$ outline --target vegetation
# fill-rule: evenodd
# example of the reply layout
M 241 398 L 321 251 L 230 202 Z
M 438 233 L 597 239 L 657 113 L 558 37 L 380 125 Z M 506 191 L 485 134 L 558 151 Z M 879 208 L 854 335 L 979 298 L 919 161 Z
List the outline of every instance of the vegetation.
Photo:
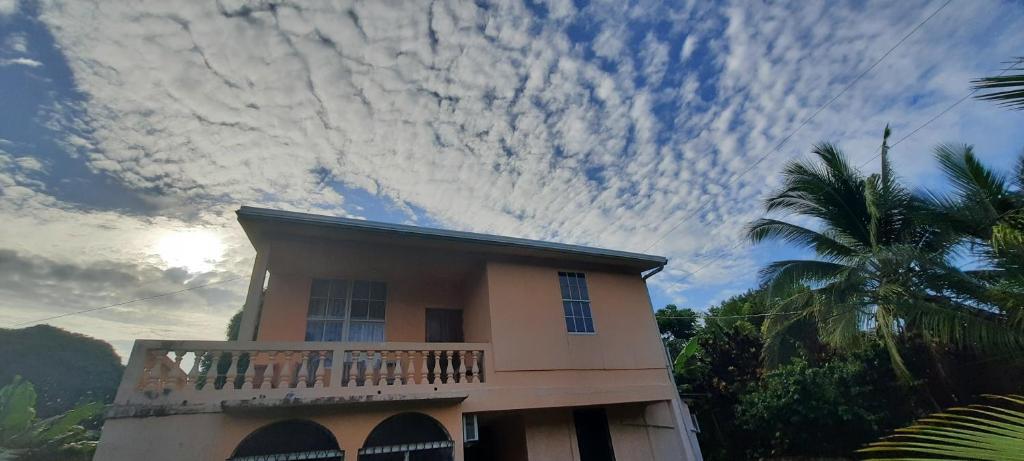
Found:
M 17 374 L 33 383 L 38 396 L 36 410 L 41 418 L 45 418 L 71 410 L 79 403 L 93 401 L 107 403 L 112 401 L 123 372 L 121 360 L 109 343 L 47 325 L 38 325 L 32 327 L 15 330 L 0 329 L 0 377 L 0 383 L 10 383 Z
M 987 396 L 992 404 L 953 408 L 920 420 L 912 426 L 899 430 L 892 436 L 872 444 L 868 447 L 859 451 L 880 460 L 909 459 L 905 456 L 924 457 L 920 459 L 961 459 L 1003 461 L 1024 459 L 1024 397 L 1012 395 L 1008 396 Z
M 98 417 L 103 409 L 103 404 L 96 402 L 81 405 L 61 414 L 42 419 L 36 419 L 36 405 L 37 395 L 32 384 L 16 375 L 9 385 L 0 388 L 0 459 L 9 460 L 90 460 L 95 450 L 97 435 L 94 431 L 89 431 L 80 424 L 87 420 Z
M 836 146 L 821 143 L 813 148 L 817 162 L 795 161 L 784 167 L 784 187 L 765 201 L 766 212 L 794 215 L 801 221 L 809 218 L 819 224 L 814 228 L 775 218 L 760 218 L 748 227 L 748 237 L 756 243 L 776 238 L 813 251 L 817 259 L 775 261 L 762 269 L 762 279 L 769 293 L 784 295 L 771 305 L 764 327 L 767 358 L 772 359 L 788 329 L 804 319 L 814 322 L 822 342 L 838 350 L 856 350 L 866 341 L 879 341 L 886 347 L 895 371 L 906 381 L 912 379 L 899 348 L 901 338 L 918 337 L 931 344 L 945 344 L 995 353 L 1019 350 L 1024 342 L 1016 293 L 992 288 L 991 280 L 966 272 L 953 263 L 956 251 L 965 240 L 965 234 L 939 218 L 947 211 L 965 214 L 974 212 L 960 209 L 961 202 L 947 200 L 949 207 L 936 209 L 935 202 L 914 195 L 899 183 L 886 158 L 887 148 L 883 140 L 881 174 L 865 177 L 850 165 L 845 155 Z M 957 161 L 948 151 L 940 149 L 940 160 Z M 998 301 L 1013 300 L 1013 310 L 1007 310 Z
M 986 92 L 976 97 L 983 100 L 995 101 L 1007 107 L 1015 109 L 1024 109 L 1024 57 L 1018 57 L 1003 74 L 1011 72 L 1019 72 L 1014 74 L 1006 75 L 1001 74 L 997 76 L 978 79 L 972 82 L 974 90 L 982 90 Z
M 887 161 L 889 129 L 885 129 L 879 174 L 865 175 L 853 167 L 839 148 L 830 144 L 815 145 L 812 160 L 792 162 L 785 167 L 783 186 L 765 201 L 766 217 L 752 222 L 746 231 L 752 241 L 782 240 L 805 250 L 812 258 L 775 261 L 763 267 L 760 287 L 710 308 L 704 321 L 692 321 L 693 311 L 670 305 L 656 313 L 667 346 L 674 355 L 676 382 L 699 420 L 701 447 L 707 460 L 834 457 L 846 459 L 875 439 L 943 407 L 974 403 L 983 394 L 1017 394 L 1024 380 L 1024 156 L 1012 172 L 998 172 L 981 163 L 969 146 L 941 145 L 934 154 L 948 185 L 940 192 L 914 192 L 905 187 Z M 1013 410 L 974 406 L 940 417 L 954 426 L 938 428 L 939 419 L 926 419 L 871 448 L 866 454 L 893 456 L 928 437 L 929 453 L 951 459 L 1013 459 L 983 454 L 988 450 L 1017 447 L 994 435 L 1020 437 L 1016 429 L 1000 426 L 1010 420 L 1024 422 Z M 959 424 L 981 410 L 990 414 L 974 428 Z

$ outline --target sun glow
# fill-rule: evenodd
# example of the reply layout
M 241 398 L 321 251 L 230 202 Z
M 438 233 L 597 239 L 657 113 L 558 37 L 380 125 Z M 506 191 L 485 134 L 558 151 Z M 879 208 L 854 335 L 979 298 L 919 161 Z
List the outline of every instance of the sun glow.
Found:
M 196 273 L 209 271 L 213 269 L 216 263 L 220 261 L 224 252 L 224 244 L 216 234 L 207 230 L 194 229 L 171 232 L 161 237 L 157 244 L 156 249 L 157 254 L 168 267 L 178 267 L 186 269 L 189 273 Z

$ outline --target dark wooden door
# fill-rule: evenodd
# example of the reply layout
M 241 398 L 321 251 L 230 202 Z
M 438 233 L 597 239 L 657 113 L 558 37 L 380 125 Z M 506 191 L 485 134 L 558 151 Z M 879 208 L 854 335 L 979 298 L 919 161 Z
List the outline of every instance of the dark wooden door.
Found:
M 426 311 L 426 342 L 464 342 L 463 327 L 462 310 L 456 309 L 434 309 L 428 308 Z

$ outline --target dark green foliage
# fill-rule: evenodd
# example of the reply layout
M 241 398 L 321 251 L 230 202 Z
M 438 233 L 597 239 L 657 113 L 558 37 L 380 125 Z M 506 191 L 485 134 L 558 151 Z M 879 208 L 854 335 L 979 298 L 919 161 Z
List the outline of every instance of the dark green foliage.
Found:
M 37 395 L 33 385 L 19 376 L 15 376 L 10 384 L 0 388 L 0 460 L 37 461 L 69 461 L 80 460 L 85 461 L 91 459 L 96 447 L 97 432 L 88 430 L 82 423 L 97 419 L 103 411 L 103 405 L 98 402 L 85 403 L 66 412 L 47 418 L 38 418 L 36 413 Z
M 1024 109 L 1024 73 L 1020 73 L 1024 68 L 1024 57 L 1018 57 L 1003 74 L 1017 71 L 1013 74 L 982 78 L 972 81 L 973 89 L 984 91 L 976 97 L 979 99 L 993 101 L 1010 108 L 1019 110 Z
M 120 359 L 109 343 L 47 325 L 39 325 L 16 330 L 0 329 L 0 383 L 10 383 L 16 374 L 33 383 L 38 396 L 36 408 L 39 417 L 44 418 L 65 412 L 84 402 L 111 403 L 124 370 Z
M 830 362 L 816 368 L 799 359 L 767 373 L 741 397 L 736 409 L 737 424 L 754 442 L 747 458 L 781 456 L 827 456 L 840 457 L 847 456 L 867 442 L 890 430 L 908 423 L 912 418 L 905 387 L 900 386 L 888 363 L 879 368 L 878 363 L 887 360 L 884 350 L 877 349 L 873 357 L 856 355 Z
M 697 315 L 694 310 L 687 308 L 679 309 L 676 305 L 670 304 L 655 312 L 655 316 L 663 341 L 668 349 L 670 357 L 675 358 L 689 339 L 693 337 L 696 331 L 697 323 Z
M 244 310 L 238 310 L 229 320 L 228 324 L 226 328 L 226 336 L 227 340 L 232 341 L 238 340 L 242 315 Z

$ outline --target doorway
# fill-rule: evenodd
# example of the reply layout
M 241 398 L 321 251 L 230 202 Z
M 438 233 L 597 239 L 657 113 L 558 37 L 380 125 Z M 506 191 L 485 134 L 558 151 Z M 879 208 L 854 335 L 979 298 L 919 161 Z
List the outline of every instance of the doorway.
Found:
M 462 319 L 462 309 L 457 309 L 426 308 L 426 341 L 442 343 L 464 342 Z M 427 376 L 428 382 L 433 383 L 439 378 L 442 382 L 446 383 L 452 378 L 443 373 L 439 376 L 434 375 L 435 364 L 436 360 L 432 354 L 427 360 L 427 365 L 430 372 Z M 439 369 L 446 370 L 450 359 L 445 356 L 440 358 Z M 457 370 L 461 363 L 459 357 L 453 356 L 451 360 L 451 368 Z
M 426 342 L 464 342 L 463 329 L 463 313 L 461 309 L 452 309 L 426 308 Z
M 573 415 L 578 447 L 581 461 L 615 461 L 614 452 L 610 435 L 606 411 L 602 408 L 587 408 L 574 410 Z

